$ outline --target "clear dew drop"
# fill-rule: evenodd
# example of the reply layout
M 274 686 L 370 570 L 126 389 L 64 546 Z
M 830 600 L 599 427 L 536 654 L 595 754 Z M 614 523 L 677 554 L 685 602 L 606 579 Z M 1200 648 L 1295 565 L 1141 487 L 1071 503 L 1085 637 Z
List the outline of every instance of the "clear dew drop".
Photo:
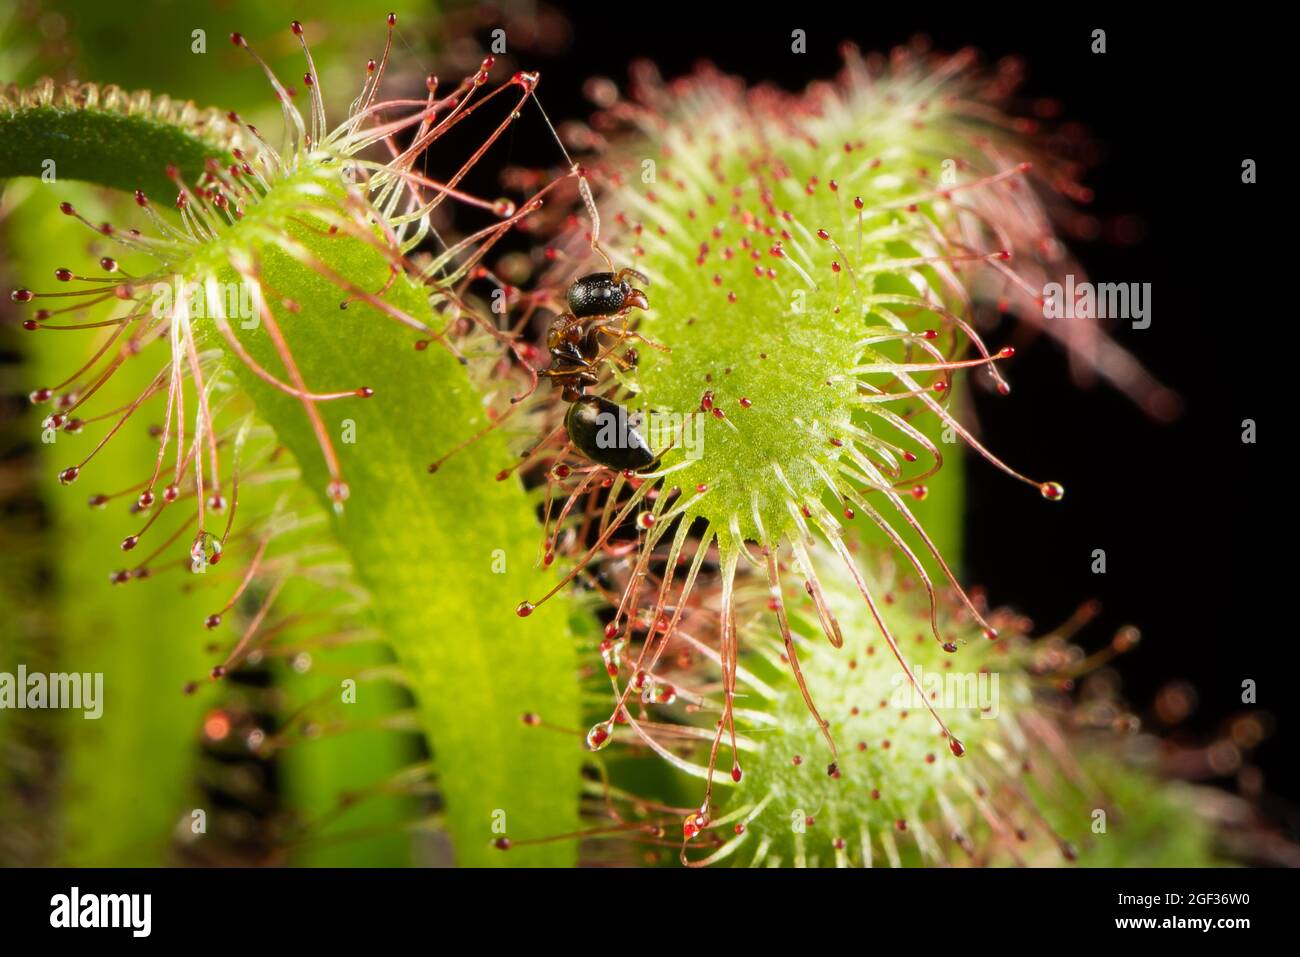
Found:
M 1044 498 L 1050 501 L 1058 501 L 1062 499 L 1065 493 L 1064 487 L 1059 483 L 1050 481 L 1042 483 L 1039 487 L 1040 492 Z
M 193 562 L 198 565 L 205 565 L 214 564 L 218 562 L 222 553 L 223 547 L 219 537 L 210 532 L 202 531 L 194 539 L 191 546 L 190 555 Z
M 586 734 L 586 745 L 590 751 L 599 751 L 606 747 L 612 739 L 613 726 L 612 722 L 607 721 L 594 725 Z
M 641 692 L 641 701 L 645 704 L 652 704 L 658 701 L 657 691 L 658 687 L 654 680 L 650 679 L 645 682 Z

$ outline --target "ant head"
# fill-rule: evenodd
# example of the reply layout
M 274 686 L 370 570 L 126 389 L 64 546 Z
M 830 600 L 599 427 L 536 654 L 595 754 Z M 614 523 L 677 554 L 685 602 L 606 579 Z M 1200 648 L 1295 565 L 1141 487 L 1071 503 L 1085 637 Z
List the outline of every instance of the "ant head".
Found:
M 628 281 L 624 280 L 620 282 L 620 290 L 624 307 L 634 306 L 640 309 L 645 310 L 649 308 L 649 303 L 646 294 L 641 290 L 633 287 Z

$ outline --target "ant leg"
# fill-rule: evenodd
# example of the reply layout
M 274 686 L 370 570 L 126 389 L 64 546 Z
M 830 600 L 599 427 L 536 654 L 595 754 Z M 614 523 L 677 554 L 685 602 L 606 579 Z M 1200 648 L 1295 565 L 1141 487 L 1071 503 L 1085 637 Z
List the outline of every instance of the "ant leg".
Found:
M 615 347 L 611 345 L 610 349 L 604 350 L 599 357 L 599 360 L 607 360 L 613 363 L 622 371 L 628 371 L 635 368 L 634 364 L 623 357 L 618 355 L 611 350 Z
M 670 347 L 649 339 L 634 330 L 629 329 L 627 325 L 629 318 L 624 314 L 622 324 L 618 327 L 603 325 L 597 327 L 597 331 L 610 336 L 620 341 L 631 339 L 642 343 L 659 351 L 667 353 L 671 351 Z

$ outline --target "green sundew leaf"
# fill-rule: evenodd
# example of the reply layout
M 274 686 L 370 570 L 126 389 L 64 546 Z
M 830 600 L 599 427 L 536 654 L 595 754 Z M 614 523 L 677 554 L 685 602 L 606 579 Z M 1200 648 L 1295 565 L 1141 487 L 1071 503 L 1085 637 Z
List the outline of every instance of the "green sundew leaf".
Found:
M 24 451 L 37 427 L 37 416 L 30 414 L 0 417 L 0 440 L 6 481 L 0 491 L 0 539 L 6 544 L 0 551 L 0 673 L 15 674 L 20 663 L 35 672 L 55 671 L 47 571 L 52 564 L 42 526 L 40 489 L 35 464 Z M 50 863 L 51 823 L 45 810 L 54 785 L 50 771 L 53 760 L 50 722 L 42 720 L 42 711 L 5 710 L 0 715 L 0 866 L 30 866 Z M 0 330 L 0 350 L 9 355 L 18 356 L 23 332 L 7 323 Z M 28 391 L 32 386 L 21 368 L 3 365 L 7 390 Z
M 486 424 L 480 394 L 456 359 L 438 344 L 418 352 L 415 334 L 364 302 L 339 309 L 346 293 L 254 232 L 266 224 L 284 230 L 359 288 L 381 290 L 390 282 L 387 261 L 371 245 L 342 235 L 330 237 L 292 222 L 306 194 L 340 196 L 336 179 L 310 170 L 298 181 L 283 182 L 220 241 L 201 252 L 186 271 L 192 281 L 207 274 L 234 282 L 225 247 L 258 247 L 265 284 L 276 292 L 276 318 L 308 386 L 375 389 L 373 398 L 324 403 L 319 407 L 351 493 L 333 528 L 352 558 L 358 580 L 369 588 L 378 620 L 410 677 L 423 726 L 429 736 L 458 863 L 465 865 L 571 865 L 575 851 L 571 843 L 533 845 L 502 853 L 491 847 L 503 824 L 512 840 L 567 834 L 576 828 L 580 749 L 573 739 L 526 727 L 520 717 L 536 711 L 560 726 L 578 726 L 576 661 L 564 607 L 546 607 L 524 622 L 514 612 L 519 601 L 543 594 L 550 580 L 536 568 L 539 531 L 532 507 L 517 480 L 494 482 L 494 474 L 512 460 L 499 433 L 471 446 L 431 477 L 427 464 Z M 325 500 L 329 475 L 302 405 L 237 363 L 235 370 L 265 419 L 302 464 L 303 482 Z M 424 288 L 400 277 L 384 294 L 384 300 L 437 328 Z M 266 369 L 280 366 L 270 338 L 260 329 L 238 331 L 246 348 Z M 283 296 L 301 305 L 296 313 L 279 307 Z
M 544 592 L 548 579 L 534 567 L 539 530 L 528 498 L 516 480 L 495 483 L 491 477 L 509 458 L 503 439 L 495 435 L 454 457 L 435 478 L 426 473 L 428 462 L 486 424 L 480 396 L 461 366 L 439 346 L 417 353 L 410 333 L 365 304 L 340 312 L 341 290 L 250 232 L 250 219 L 280 232 L 297 216 L 304 196 L 279 187 L 222 238 L 261 251 L 264 276 L 278 295 L 300 303 L 297 315 L 272 306 L 307 383 L 375 387 L 376 396 L 366 401 L 328 403 L 320 408 L 352 490 L 346 509 L 333 521 L 336 536 L 349 552 L 359 580 L 371 590 L 378 619 L 412 680 L 422 724 L 433 746 L 448 827 L 461 865 L 571 865 L 577 852 L 571 841 L 517 847 L 506 856 L 491 846 L 502 830 L 516 840 L 560 835 L 576 829 L 580 750 L 570 738 L 531 730 L 520 721 L 523 711 L 538 711 L 558 726 L 578 726 L 576 661 L 563 607 L 544 609 L 524 623 L 513 612 L 519 600 Z M 303 407 L 236 362 L 235 368 L 263 418 L 301 462 L 304 482 L 326 500 L 327 472 Z M 367 243 L 298 232 L 299 239 L 359 288 L 386 289 L 388 265 Z M 84 172 L 109 185 L 143 181 L 151 164 L 137 152 L 123 150 L 114 157 L 125 165 L 110 172 L 101 166 Z M 186 279 L 235 279 L 223 244 L 209 244 L 189 266 Z M 402 279 L 384 295 L 408 313 L 434 322 L 424 289 Z M 266 368 L 283 368 L 263 329 L 244 335 L 244 346 Z M 52 112 L 40 111 L 27 117 L 31 124 L 56 123 Z M 355 427 L 356 444 L 341 444 L 345 418 Z M 26 156 L 24 170 L 39 166 L 39 158 Z
M 1083 772 L 1104 791 L 1104 799 L 1089 801 L 1085 793 L 1075 790 L 1049 794 L 1030 783 L 1043 814 L 1059 832 L 1085 835 L 1078 843 L 1080 866 L 1119 868 L 1206 867 L 1224 866 L 1228 863 L 1215 849 L 1215 826 L 1207 816 L 1197 810 L 1197 788 L 1184 782 L 1161 780 L 1154 771 L 1132 763 L 1103 742 L 1103 747 L 1093 752 L 1084 747 L 1077 750 Z
M 304 742 L 282 757 L 286 801 L 310 829 L 291 856 L 293 865 L 311 867 L 408 867 L 413 863 L 412 842 L 408 829 L 422 813 L 418 803 L 407 798 L 383 793 L 369 794 L 367 789 L 379 788 L 395 779 L 397 763 L 413 764 L 415 748 L 395 732 L 381 728 L 350 730 L 321 741 Z M 391 712 L 393 701 L 375 696 L 378 706 L 370 709 L 383 714 Z M 359 793 L 358 803 L 339 812 L 340 799 Z M 358 788 L 340 786 L 359 782 Z
M 80 180 L 123 190 L 143 189 L 150 196 L 173 199 L 177 188 L 166 175 L 167 164 L 173 164 L 188 182 L 202 173 L 206 159 L 227 157 L 233 131 L 216 113 L 200 113 L 191 106 L 175 107 L 165 103 L 148 105 L 147 94 L 124 94 L 119 91 L 96 90 L 92 106 L 68 103 L 63 92 L 50 85 L 46 102 L 31 106 L 35 92 L 0 88 L 0 178 L 23 176 L 42 177 L 47 181 Z
M 378 57 L 384 46 L 386 13 L 397 12 L 399 33 L 394 46 L 408 57 L 417 58 L 437 22 L 439 4 L 426 0 L 395 0 L 380 7 L 348 0 L 314 0 L 310 3 L 285 5 L 252 0 L 223 0 L 219 3 L 199 4 L 169 0 L 140 0 L 132 6 L 132 16 L 97 0 L 45 0 L 44 9 L 62 14 L 69 41 L 72 75 L 94 77 L 130 88 L 161 88 L 176 96 L 243 111 L 259 108 L 278 114 L 272 88 L 244 51 L 231 44 L 229 34 L 237 31 L 254 40 L 258 52 L 286 85 L 299 87 L 306 65 L 298 39 L 290 32 L 289 23 L 295 16 L 302 20 L 321 82 L 317 86 L 326 96 L 335 93 L 341 109 L 360 92 L 367 57 Z M 47 59 L 43 65 L 48 73 L 69 64 Z
M 29 712 L 33 719 L 47 723 L 59 742 L 65 772 L 60 784 L 61 863 L 78 865 L 148 866 L 167 862 L 174 825 L 195 805 L 192 784 L 201 715 L 212 699 L 207 689 L 191 697 L 182 693 L 186 682 L 203 676 L 210 666 L 203 651 L 202 624 L 209 598 L 182 591 L 184 573 L 168 572 L 151 581 L 111 587 L 107 576 L 128 563 L 115 543 L 139 529 L 141 518 L 127 513 L 128 498 L 118 498 L 102 512 L 87 507 L 88 494 L 117 491 L 136 482 L 157 451 L 144 418 L 133 420 L 101 451 L 82 482 L 70 489 L 60 486 L 55 476 L 61 469 L 81 460 L 99 438 L 93 425 L 78 436 L 52 431 L 53 443 L 41 443 L 41 491 L 49 509 L 50 525 L 42 534 L 46 556 L 55 577 L 49 614 L 57 644 L 51 651 L 57 671 L 103 673 L 103 715 L 90 721 L 74 710 Z M 54 268 L 89 258 L 89 241 L 107 251 L 82 224 L 61 215 L 49 190 L 38 186 L 9 214 L 7 242 L 12 270 L 25 277 L 52 276 Z M 38 384 L 57 383 L 92 353 L 99 339 L 57 333 L 27 336 L 32 380 Z M 127 362 L 115 378 L 115 388 L 143 390 L 157 369 Z M 95 191 L 82 187 L 62 187 L 58 195 L 97 215 L 107 210 Z M 37 415 L 31 416 L 32 434 L 39 436 Z M 135 265 L 128 256 L 122 265 L 129 270 Z
M 320 867 L 404 867 L 412 864 L 412 841 L 406 829 L 421 813 L 419 802 L 393 788 L 398 773 L 416 763 L 420 750 L 413 736 L 391 730 L 382 724 L 400 709 L 410 707 L 410 696 L 390 682 L 374 678 L 375 671 L 392 667 L 393 654 L 380 640 L 311 652 L 314 667 L 306 675 L 287 674 L 279 682 L 289 701 L 285 711 L 292 715 L 305 708 L 313 720 L 327 725 L 322 737 L 308 737 L 283 750 L 278 757 L 286 801 L 308 828 L 291 859 L 296 865 Z M 345 722 L 343 729 L 330 728 L 332 722 Z M 344 689 L 345 680 L 354 683 L 352 689 Z
M 127 190 L 138 186 L 166 197 L 176 188 L 163 174 L 167 162 L 175 164 L 186 178 L 193 179 L 209 156 L 223 155 L 217 144 L 229 134 L 210 114 L 199 117 L 216 135 L 192 132 L 163 106 L 154 114 L 121 112 L 122 104 L 115 95 L 112 108 L 41 106 L 0 113 L 0 165 L 7 174 L 43 174 L 42 161 L 53 158 L 55 177 L 90 180 Z M 285 774 L 291 794 L 329 797 L 393 773 L 408 759 L 395 736 L 379 734 L 363 744 L 333 741 L 312 750 L 310 755 L 292 761 Z M 85 245 L 85 227 L 58 214 L 51 201 L 43 212 L 27 214 L 36 219 L 28 235 L 46 243 L 53 234 L 67 239 L 45 247 L 60 254 L 59 267 L 76 261 L 68 253 Z M 401 835 L 387 840 L 382 851 L 373 843 L 349 845 L 348 851 L 358 856 L 350 862 L 398 865 L 409 862 L 408 841 Z M 404 820 L 401 808 L 391 806 L 362 814 L 368 824 L 396 826 Z M 194 720 L 185 723 L 163 720 L 160 725 L 182 735 L 171 750 L 192 751 Z M 51 274 L 56 265 L 46 261 L 29 265 L 20 259 L 22 278 Z M 72 359 L 50 356 L 49 374 L 61 378 L 72 366 Z M 196 648 L 202 642 L 202 632 L 193 628 L 205 609 L 195 609 L 185 624 Z M 212 663 L 192 657 L 193 669 L 180 680 L 200 676 Z M 147 630 L 148 623 L 120 615 L 121 627 Z M 117 457 L 100 455 L 99 469 Z M 27 228 L 24 218 L 15 218 L 14 229 Z M 47 99 L 56 104 L 61 98 L 56 90 Z M 78 494 L 73 514 L 84 505 Z M 58 197 L 74 199 L 60 187 Z M 325 807 L 320 800 L 303 806 Z M 119 485 L 140 477 L 133 473 Z M 50 495 L 61 491 L 55 482 Z M 108 840 L 112 832 L 99 831 Z M 103 579 L 96 568 L 96 583 Z M 20 98 L 11 90 L 12 102 Z M 335 863 L 346 862 L 334 854 Z M 186 779 L 178 772 L 175 781 Z

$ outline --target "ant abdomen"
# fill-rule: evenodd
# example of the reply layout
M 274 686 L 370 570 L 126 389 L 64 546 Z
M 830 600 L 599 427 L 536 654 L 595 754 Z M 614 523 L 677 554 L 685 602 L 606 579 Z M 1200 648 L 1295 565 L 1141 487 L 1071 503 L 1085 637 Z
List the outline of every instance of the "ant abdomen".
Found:
M 570 439 L 578 451 L 593 462 L 617 471 L 642 471 L 655 464 L 657 460 L 645 439 L 631 421 L 626 408 L 608 399 L 593 395 L 582 395 L 573 401 L 566 415 L 565 424 Z

